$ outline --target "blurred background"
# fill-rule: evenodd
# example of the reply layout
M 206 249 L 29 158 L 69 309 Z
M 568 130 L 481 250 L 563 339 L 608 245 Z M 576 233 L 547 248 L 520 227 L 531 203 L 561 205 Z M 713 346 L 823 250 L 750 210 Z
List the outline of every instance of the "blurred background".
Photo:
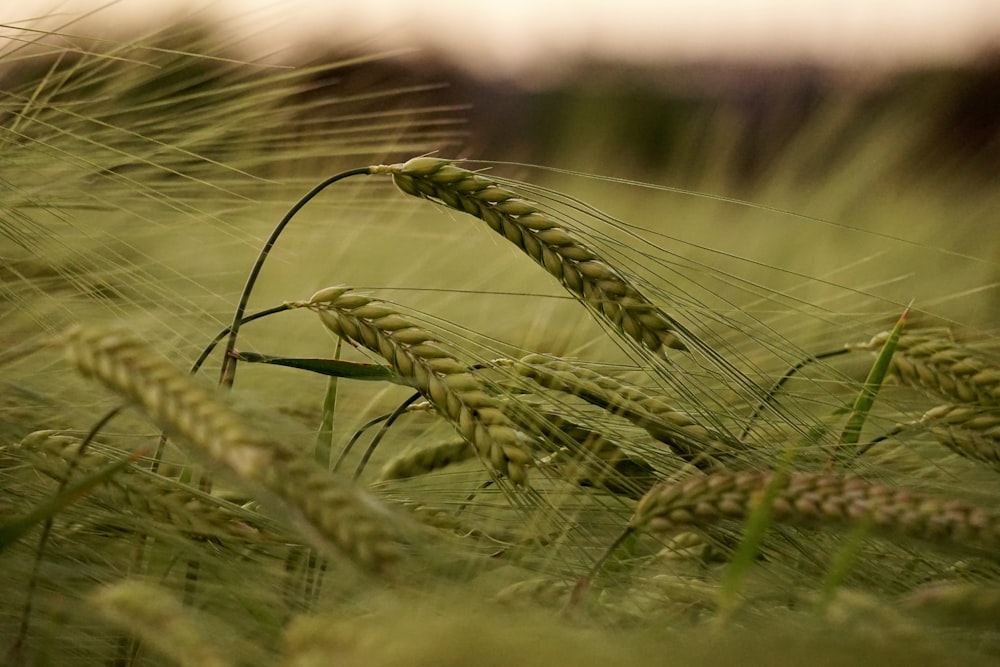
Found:
M 415 80 L 448 85 L 433 96 L 439 103 L 468 104 L 469 136 L 461 156 L 539 162 L 637 175 L 657 172 L 678 161 L 705 161 L 716 129 L 704 130 L 714 120 L 739 129 L 723 142 L 738 156 L 726 171 L 738 184 L 761 176 L 797 133 L 833 106 L 856 105 L 860 122 L 871 122 L 884 107 L 896 104 L 921 125 L 905 161 L 909 169 L 953 173 L 957 169 L 990 173 L 999 162 L 997 139 L 1000 43 L 1000 4 L 989 0 L 886 0 L 716 0 L 712 2 L 581 1 L 429 2 L 313 2 L 158 0 L 152 2 L 74 0 L 7 3 L 2 18 L 8 26 L 56 29 L 65 24 L 68 37 L 48 39 L 47 46 L 93 51 L 100 40 L 132 41 L 166 26 L 198 25 L 215 33 L 215 46 L 232 57 L 260 63 L 300 66 L 350 55 L 393 54 L 375 64 L 368 62 L 338 89 L 414 84 Z

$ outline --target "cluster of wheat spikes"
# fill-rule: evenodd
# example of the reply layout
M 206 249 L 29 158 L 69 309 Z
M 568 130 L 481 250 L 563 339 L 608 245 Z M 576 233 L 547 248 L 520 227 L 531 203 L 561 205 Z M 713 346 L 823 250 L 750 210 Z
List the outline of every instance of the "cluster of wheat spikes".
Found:
M 996 466 L 998 431 L 995 403 L 1000 370 L 987 355 L 929 335 L 899 329 L 845 349 L 876 353 L 877 385 L 896 380 L 949 400 L 840 459 L 853 470 L 796 470 L 817 463 L 792 431 L 783 446 L 731 435 L 705 425 L 655 385 L 640 387 L 575 360 L 533 353 L 519 358 L 470 359 L 441 332 L 402 313 L 402 308 L 337 285 L 268 312 L 312 310 L 333 335 L 380 358 L 377 365 L 299 358 L 299 368 L 345 378 L 383 379 L 413 389 L 461 438 L 416 445 L 386 463 L 376 485 L 368 491 L 319 465 L 301 446 L 256 433 L 218 398 L 131 335 L 112 328 L 76 326 L 51 339 L 80 374 L 105 386 L 189 447 L 197 462 L 238 479 L 255 503 L 241 507 L 182 481 L 132 463 L 108 476 L 102 473 L 114 449 L 86 439 L 42 431 L 5 450 L 5 454 L 65 485 L 82 476 L 86 500 L 64 499 L 61 506 L 90 506 L 102 526 L 114 521 L 141 542 L 175 550 L 177 543 L 200 539 L 265 567 L 279 544 L 311 543 L 321 559 L 340 554 L 389 583 L 446 588 L 448 580 L 474 580 L 492 567 L 482 547 L 500 548 L 524 570 L 524 580 L 496 589 L 495 605 L 558 609 L 640 628 L 651 619 L 681 617 L 695 609 L 710 616 L 733 583 L 744 587 L 745 606 L 759 610 L 752 584 L 731 573 L 753 561 L 790 557 L 780 544 L 749 542 L 751 531 L 774 531 L 797 550 L 822 549 L 824 533 L 856 529 L 855 551 L 829 563 L 814 555 L 805 569 L 840 582 L 867 552 L 891 551 L 895 539 L 982 562 L 985 572 L 1000 541 L 1000 513 L 988 504 L 886 484 L 878 479 L 878 468 L 861 466 L 868 451 L 887 440 L 924 433 L 967 458 Z M 680 336 L 695 338 L 618 271 L 531 201 L 445 159 L 421 158 L 406 163 L 351 172 L 392 175 L 401 190 L 480 217 L 540 264 L 583 304 L 657 364 L 667 347 L 684 351 Z M 183 601 L 136 578 L 97 591 L 87 600 L 117 626 L 179 664 L 231 664 L 202 624 L 224 628 L 232 617 L 198 620 L 186 605 L 213 590 L 199 563 L 213 558 L 188 548 L 188 583 Z M 471 458 L 479 458 L 487 472 L 480 490 L 452 508 L 408 495 L 402 483 L 442 475 Z M 307 640 L 299 616 L 285 639 L 288 664 L 306 664 L 342 650 L 340 631 L 311 629 Z M 468 513 L 498 483 L 521 526 L 512 532 L 500 520 Z M 662 553 L 633 546 L 628 569 L 609 565 L 630 535 L 650 541 L 675 534 Z M 672 566 L 711 557 L 723 564 L 665 586 Z M 239 654 L 258 660 L 273 648 L 243 641 Z M 579 548 L 582 534 L 598 546 L 601 534 L 607 550 L 602 557 Z M 297 566 L 291 554 L 272 576 L 287 582 Z M 114 506 L 146 520 L 113 521 Z M 332 565 L 316 562 L 304 571 L 313 579 Z M 933 607 L 935 597 L 914 592 L 908 598 Z M 712 551 L 685 548 L 689 540 L 717 545 Z M 780 386 L 761 400 L 777 403 L 783 399 Z M 322 595 L 321 581 L 313 580 L 307 597 Z M 613 498 L 621 509 L 592 512 Z M 434 561 L 398 566 L 403 557 Z M 6 545 L 20 541 L 12 523 Z M 889 577 L 883 595 L 899 594 Z M 227 360 L 256 359 L 232 351 Z M 547 545 L 548 558 L 531 545 Z M 548 577 L 527 577 L 540 568 Z M 608 596 L 593 590 L 609 585 Z
M 701 330 L 686 294 L 664 295 L 582 222 L 587 208 L 560 209 L 533 192 L 440 157 L 417 157 L 408 161 L 349 169 L 313 188 L 279 223 L 254 262 L 230 325 L 212 339 L 188 373 L 164 353 L 164 311 L 145 336 L 115 324 L 50 322 L 3 363 L 34 363 L 86 398 L 84 429 L 53 398 L 51 414 L 33 429 L 5 425 L 0 443 L 0 556 L 8 567 L 0 630 L 9 664 L 349 665 L 571 664 L 718 664 L 751 655 L 751 664 L 803 664 L 817 650 L 842 665 L 899 651 L 914 663 L 988 664 L 997 653 L 996 615 L 1000 605 L 1000 511 L 996 506 L 1000 448 L 1000 360 L 987 346 L 956 342 L 948 332 L 914 327 L 906 320 L 863 343 L 845 341 L 837 329 L 824 338 L 832 351 L 806 351 L 790 371 L 756 365 L 738 346 L 713 347 L 727 332 Z M 563 357 L 499 342 L 422 311 L 340 285 L 247 314 L 266 259 L 305 204 L 335 183 L 357 176 L 388 177 L 402 193 L 480 220 L 554 278 L 603 330 L 619 356 Z M 281 391 L 260 380 L 279 366 L 306 385 L 320 376 L 327 382 L 318 435 L 309 440 L 264 406 Z M 245 331 L 265 319 L 284 333 L 323 329 L 338 340 L 335 357 L 252 352 Z M 50 103 L 28 120 L 36 101 L 26 98 L 8 134 L 57 148 L 57 138 L 43 131 L 63 90 L 84 84 L 54 68 Z M 398 407 L 359 426 L 344 427 L 344 400 L 373 387 L 392 395 Z M 195 376 L 223 340 L 218 389 Z M 4 283 L 3 300 L 27 306 L 21 278 Z M 96 165 L 115 173 L 120 152 L 109 139 Z M 807 374 L 822 391 L 819 401 L 791 384 Z M 152 150 L 136 157 L 145 168 L 164 168 Z M 55 272 L 61 286 L 73 273 L 72 262 Z M 866 376 L 836 364 L 860 359 Z M 351 449 L 378 427 L 362 456 Z M 339 468 L 348 460 L 358 461 L 353 480 Z M 108 130 L 109 120 L 75 119 Z M 169 162 L 174 177 L 185 178 L 181 163 Z M 236 382 L 236 365 L 255 366 Z M 108 397 L 119 405 L 100 416 Z

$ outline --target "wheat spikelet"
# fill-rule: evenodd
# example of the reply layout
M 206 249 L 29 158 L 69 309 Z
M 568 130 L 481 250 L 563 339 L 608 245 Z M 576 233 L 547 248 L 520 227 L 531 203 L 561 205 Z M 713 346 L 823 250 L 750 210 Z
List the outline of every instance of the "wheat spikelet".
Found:
M 499 401 L 485 392 L 481 382 L 432 334 L 407 321 L 387 305 L 365 296 L 349 293 L 349 287 L 335 287 L 319 290 L 309 301 L 290 303 L 290 307 L 306 307 L 318 313 L 326 327 L 335 334 L 355 344 L 361 345 L 385 358 L 399 376 L 412 385 L 434 406 L 438 413 L 451 422 L 485 462 L 517 484 L 525 484 L 527 480 L 527 465 L 531 463 L 531 456 L 525 449 L 528 437 L 516 429 L 504 414 Z
M 927 411 L 920 420 L 937 441 L 963 457 L 987 463 L 1000 471 L 1000 409 L 989 409 L 974 405 L 945 404 Z
M 630 281 L 593 250 L 577 239 L 573 233 L 535 203 L 518 197 L 515 193 L 483 175 L 459 167 L 449 160 L 425 157 L 413 159 L 403 164 L 373 167 L 372 173 L 391 174 L 395 185 L 405 193 L 438 202 L 481 219 L 495 231 L 520 248 L 578 298 L 613 325 L 616 329 L 652 352 L 665 356 L 665 348 L 686 349 L 679 336 L 681 325 L 646 298 Z
M 379 479 L 383 481 L 409 478 L 423 475 L 443 468 L 455 463 L 461 462 L 475 456 L 475 452 L 464 439 L 454 442 L 447 442 L 403 453 L 389 461 L 382 469 Z
M 184 606 L 160 588 L 132 581 L 126 581 L 98 589 L 91 597 L 91 602 L 105 617 L 150 645 L 173 662 L 182 666 L 225 667 L 233 663 L 223 657 L 224 649 L 219 640 L 226 636 L 233 637 L 232 633 L 221 635 L 207 631 L 202 618 L 189 607 Z
M 1000 544 L 1000 510 L 915 493 L 902 489 L 875 484 L 857 478 L 815 473 L 792 473 L 781 475 L 770 471 L 748 472 L 733 473 L 721 472 L 660 485 L 651 490 L 639 503 L 630 524 L 632 528 L 664 533 L 679 528 L 709 524 L 720 520 L 745 518 L 768 490 L 774 491 L 773 516 L 775 521 L 820 526 L 842 524 L 870 524 L 876 530 L 885 533 L 974 547 L 994 548 Z
M 239 419 L 187 376 L 173 367 L 148 347 L 120 333 L 97 328 L 75 327 L 63 336 L 62 341 L 68 358 L 83 375 L 97 379 L 108 388 L 135 402 L 152 418 L 168 430 L 182 436 L 215 462 L 229 469 L 242 479 L 259 484 L 285 502 L 302 528 L 324 546 L 329 545 L 351 557 L 359 565 L 373 571 L 384 571 L 398 555 L 398 546 L 391 530 L 396 521 L 390 511 L 368 495 L 332 477 L 312 460 L 281 444 L 252 437 L 242 426 Z
M 520 375 L 529 378 L 544 388 L 573 395 L 585 401 L 624 418 L 647 431 L 653 438 L 668 445 L 673 452 L 683 459 L 703 469 L 719 467 L 720 461 L 746 451 L 746 447 L 736 440 L 698 424 L 690 415 L 678 410 L 658 397 L 651 396 L 639 388 L 627 385 L 618 380 L 560 358 L 539 354 L 531 354 L 513 363 L 514 370 Z
M 907 385 L 930 390 L 946 398 L 964 403 L 976 403 L 986 405 L 1000 405 L 1000 366 L 984 356 L 941 335 L 922 332 L 905 333 L 901 336 L 890 363 L 889 373 Z M 883 332 L 868 342 L 853 347 L 878 352 L 888 337 L 888 332 Z

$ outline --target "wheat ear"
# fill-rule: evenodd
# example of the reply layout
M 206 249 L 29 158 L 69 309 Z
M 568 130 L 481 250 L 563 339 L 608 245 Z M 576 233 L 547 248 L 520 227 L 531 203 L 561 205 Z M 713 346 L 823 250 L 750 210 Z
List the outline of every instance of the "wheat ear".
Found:
M 736 440 L 698 424 L 695 419 L 657 397 L 651 396 L 639 388 L 627 385 L 616 379 L 560 358 L 539 354 L 531 354 L 513 363 L 514 370 L 520 375 L 529 378 L 544 388 L 569 394 L 621 417 L 644 429 L 655 439 L 669 446 L 672 451 L 684 460 L 704 469 L 718 468 L 720 461 L 746 451 L 746 447 Z
M 945 404 L 927 411 L 920 420 L 937 441 L 963 457 L 987 463 L 1000 471 L 1000 409 L 987 409 L 982 406 Z
M 505 413 L 519 426 L 537 435 L 540 443 L 554 445 L 553 453 L 539 461 L 539 465 L 552 465 L 559 473 L 562 478 L 582 486 L 594 486 L 603 487 L 614 493 L 638 499 L 657 481 L 655 470 L 646 461 L 630 455 L 616 443 L 603 434 L 569 420 L 559 414 L 515 400 L 504 402 Z
M 219 638 L 205 628 L 199 614 L 182 604 L 160 588 L 132 581 L 127 581 L 98 589 L 91 597 L 91 602 L 105 617 L 150 645 L 173 662 L 182 666 L 224 667 L 233 663 L 223 657 L 224 649 L 220 645 Z
M 122 333 L 104 329 L 78 326 L 65 333 L 62 340 L 67 357 L 80 373 L 97 380 L 110 389 L 139 405 L 152 419 L 168 430 L 182 437 L 213 461 L 229 469 L 242 479 L 259 484 L 285 502 L 309 535 L 324 545 L 332 545 L 366 569 L 382 572 L 398 555 L 398 545 L 390 530 L 395 520 L 391 512 L 372 497 L 334 478 L 312 460 L 282 444 L 254 437 L 244 429 L 237 417 L 188 376 L 176 369 L 149 347 Z
M 535 203 L 519 197 L 516 193 L 485 176 L 459 167 L 450 160 L 422 156 L 400 164 L 372 167 L 372 173 L 390 174 L 397 187 L 407 194 L 426 199 L 472 215 L 484 221 L 495 231 L 521 249 L 572 293 L 621 332 L 655 353 L 665 355 L 665 348 L 686 349 L 680 337 L 681 325 L 651 302 L 623 275 L 592 249 L 579 240 L 574 233 Z
M 994 548 L 1000 544 L 1000 510 L 919 494 L 906 490 L 871 483 L 859 478 L 813 473 L 748 472 L 716 473 L 656 486 L 640 501 L 630 522 L 630 528 L 659 532 L 712 523 L 726 519 L 745 519 L 767 493 L 775 493 L 772 509 L 774 521 L 818 526 L 852 524 L 870 524 L 877 532 L 974 547 Z
M 91 489 L 87 499 L 116 510 L 128 510 L 126 516 L 138 514 L 140 522 L 151 519 L 172 530 L 193 537 L 216 537 L 233 538 L 241 542 L 288 541 L 288 537 L 276 532 L 276 527 L 263 516 L 169 478 L 130 466 L 106 482 Z M 27 436 L 17 445 L 18 457 L 30 462 L 32 470 L 61 482 L 70 468 L 70 461 L 76 461 L 75 469 L 83 473 L 100 468 L 110 462 L 108 457 L 92 449 L 79 458 L 78 453 L 81 439 L 54 431 L 38 431 Z
M 932 391 L 946 398 L 964 403 L 976 403 L 984 405 L 1000 405 L 1000 366 L 971 349 L 956 343 L 945 336 L 923 332 L 914 332 L 901 335 L 890 363 L 889 373 L 907 385 Z M 877 352 L 888 337 L 888 331 L 877 335 L 870 342 L 853 346 L 857 349 L 871 350 Z
M 389 461 L 383 468 L 379 479 L 383 481 L 412 478 L 436 471 L 455 463 L 459 463 L 475 456 L 475 452 L 465 440 L 460 440 L 456 442 L 445 442 L 403 453 Z
M 503 412 L 499 401 L 485 391 L 481 382 L 433 334 L 410 323 L 386 304 L 351 292 L 346 286 L 321 289 L 307 301 L 290 303 L 290 307 L 305 307 L 317 312 L 327 328 L 340 337 L 382 356 L 402 379 L 417 389 L 444 418 L 448 419 L 473 447 L 483 461 L 489 463 L 495 471 L 520 484 L 527 483 L 527 467 L 531 462 L 531 455 L 524 449 L 530 438 L 516 429 Z

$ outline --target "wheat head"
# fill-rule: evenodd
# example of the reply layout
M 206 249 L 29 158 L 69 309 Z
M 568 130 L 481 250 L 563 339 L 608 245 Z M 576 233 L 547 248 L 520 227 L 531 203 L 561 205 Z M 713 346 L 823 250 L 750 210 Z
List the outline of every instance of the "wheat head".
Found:
M 395 457 L 385 464 L 378 478 L 382 481 L 404 479 L 420 476 L 446 467 L 452 464 L 461 462 L 475 456 L 475 452 L 464 439 L 456 442 L 445 442 L 403 453 Z
M 257 484 L 284 501 L 300 528 L 323 546 L 331 546 L 370 571 L 384 572 L 399 555 L 398 540 L 392 528 L 398 527 L 398 518 L 373 497 L 333 477 L 311 459 L 285 445 L 251 435 L 241 424 L 239 418 L 187 375 L 176 369 L 152 349 L 121 332 L 93 327 L 76 326 L 60 337 L 67 357 L 83 376 L 94 378 L 113 391 L 137 404 L 155 421 L 170 432 L 181 436 L 212 461 L 228 469 L 244 480 Z
M 966 458 L 986 463 L 1000 471 L 1000 409 L 967 404 L 945 404 L 931 409 L 922 416 L 920 421 L 934 437 L 939 442 L 956 453 Z
M 129 466 L 110 479 L 89 491 L 86 501 L 119 511 L 129 517 L 137 517 L 141 522 L 155 521 L 160 530 L 168 528 L 190 538 L 214 537 L 237 540 L 240 544 L 262 542 L 289 542 L 288 536 L 279 532 L 274 524 L 261 515 L 172 479 L 134 466 Z M 80 457 L 80 438 L 53 431 L 39 431 L 26 436 L 15 448 L 18 458 L 29 463 L 33 471 L 61 483 L 72 466 L 81 474 L 99 469 L 111 460 L 108 456 L 91 448 Z
M 656 471 L 649 463 L 627 452 L 613 440 L 599 432 L 576 423 L 557 413 L 519 400 L 512 400 L 503 403 L 505 412 L 518 426 L 538 436 L 538 441 L 551 450 L 551 454 L 538 461 L 538 465 L 554 468 L 563 479 L 582 486 L 602 487 L 614 493 L 638 499 L 657 481 Z
M 516 373 L 530 379 L 544 388 L 572 395 L 625 419 L 645 430 L 655 439 L 665 444 L 679 457 L 703 469 L 721 468 L 721 462 L 746 452 L 747 448 L 737 440 L 703 426 L 688 414 L 675 408 L 662 399 L 621 381 L 561 358 L 540 354 L 532 354 L 512 363 Z
M 475 216 L 522 250 L 580 300 L 610 323 L 619 331 L 654 353 L 665 356 L 665 349 L 686 350 L 680 335 L 682 328 L 676 320 L 647 299 L 625 276 L 579 239 L 573 232 L 549 214 L 538 204 L 519 197 L 515 192 L 478 173 L 461 168 L 450 160 L 421 156 L 400 164 L 371 167 L 373 174 L 382 173 L 391 175 L 396 186 L 406 194 L 426 199 Z
M 196 665 L 207 667 L 225 667 L 234 663 L 226 658 L 218 637 L 206 629 L 199 614 L 185 606 L 161 588 L 129 580 L 100 588 L 90 598 L 91 604 L 105 617 L 150 645 L 173 662 L 181 666 Z
M 908 385 L 929 390 L 953 401 L 986 405 L 1000 405 L 1000 366 L 985 356 L 940 334 L 915 331 L 901 335 L 890 363 L 889 374 Z M 868 342 L 853 347 L 878 353 L 888 336 L 888 331 L 877 335 Z
M 417 389 L 459 432 L 475 449 L 483 461 L 489 463 L 496 472 L 506 476 L 516 484 L 527 484 L 527 467 L 533 459 L 526 449 L 530 439 L 510 422 L 497 399 L 486 392 L 482 383 L 435 335 L 409 322 L 386 304 L 365 296 L 353 293 L 346 286 L 322 289 L 305 302 L 292 302 L 290 306 L 307 308 L 318 313 L 325 326 L 333 333 L 353 344 L 360 345 L 383 357 L 400 377 Z
M 774 521 L 785 523 L 820 526 L 870 523 L 874 530 L 887 534 L 988 549 L 1000 546 L 1000 510 L 919 494 L 902 489 L 872 483 L 859 478 L 819 473 L 794 473 L 781 474 L 770 471 L 748 472 L 721 472 L 656 486 L 640 501 L 630 522 L 630 527 L 658 532 L 666 532 L 685 527 L 704 525 L 727 519 L 744 519 L 769 491 L 775 493 L 772 509 Z

